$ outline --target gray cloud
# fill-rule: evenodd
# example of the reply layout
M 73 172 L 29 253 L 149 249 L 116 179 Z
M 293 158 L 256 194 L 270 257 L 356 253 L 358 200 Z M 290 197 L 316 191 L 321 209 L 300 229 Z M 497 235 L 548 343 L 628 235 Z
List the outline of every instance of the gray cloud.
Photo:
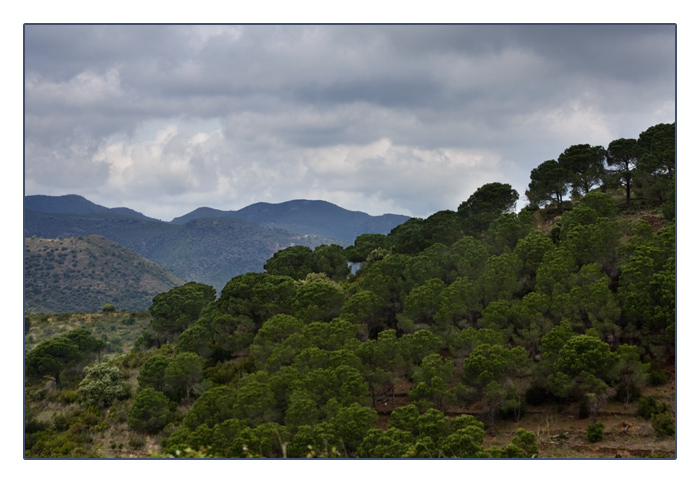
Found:
M 675 26 L 665 25 L 396 25 L 388 26 L 208 25 L 26 25 L 25 30 L 25 186 L 27 194 L 63 194 L 74 191 L 107 206 L 128 205 L 151 216 L 169 219 L 203 205 L 232 210 L 257 201 L 279 202 L 294 198 L 323 198 L 347 208 L 378 214 L 389 211 L 418 216 L 456 207 L 484 182 L 509 182 L 523 195 L 532 169 L 575 143 L 605 144 L 620 137 L 634 137 L 649 126 L 675 119 Z

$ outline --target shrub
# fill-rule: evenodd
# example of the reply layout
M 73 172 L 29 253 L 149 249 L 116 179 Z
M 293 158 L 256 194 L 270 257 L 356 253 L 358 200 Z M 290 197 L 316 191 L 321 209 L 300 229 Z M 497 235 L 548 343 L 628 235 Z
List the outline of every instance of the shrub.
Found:
M 648 420 L 652 418 L 656 414 L 664 412 L 668 412 L 669 408 L 665 403 L 660 403 L 654 398 L 650 396 L 646 396 L 639 399 L 638 414 L 642 417 Z
M 128 401 L 119 401 L 121 402 L 116 402 L 109 408 L 108 415 L 109 419 L 112 423 L 116 423 L 120 424 L 127 423 L 128 405 Z
M 133 369 L 142 366 L 149 357 L 150 355 L 149 353 L 137 351 L 132 351 L 132 352 L 125 354 L 115 361 L 115 364 L 124 369 Z
M 659 368 L 654 369 L 653 367 L 649 374 L 649 383 L 653 386 L 659 386 L 665 384 L 669 379 L 668 373 Z
M 88 456 L 84 446 L 92 442 L 91 438 L 80 433 L 66 432 L 57 433 L 52 431 L 41 432 L 27 455 L 31 457 L 46 458 L 79 458 Z
M 627 396 L 627 392 L 623 384 L 617 384 L 616 390 L 613 400 L 620 402 L 625 402 Z M 630 402 L 637 401 L 641 396 L 641 390 L 636 384 L 632 384 L 629 389 L 629 398 Z
M 667 453 L 663 452 L 659 451 L 661 452 L 653 452 L 647 455 L 646 458 L 661 458 L 665 459 L 667 458 L 671 458 L 672 456 Z
M 135 449 L 140 449 L 144 447 L 145 445 L 145 441 L 143 437 L 136 435 L 130 435 L 129 437 L 128 444 L 130 448 Z
M 586 430 L 586 436 L 587 440 L 591 443 L 595 443 L 600 441 L 603 439 L 604 429 L 604 425 L 601 421 L 597 423 L 593 423 L 588 426 Z
M 522 428 L 518 428 L 516 431 L 516 435 L 512 441 L 512 445 L 513 445 L 523 451 L 528 458 L 536 457 L 538 454 L 537 438 L 534 432 L 528 431 Z
M 104 416 L 99 408 L 92 406 L 83 411 L 80 415 L 82 421 L 86 426 L 94 431 L 101 431 L 107 428 L 107 425 L 105 421 Z
M 657 435 L 662 436 L 673 436 L 675 433 L 675 419 L 672 414 L 668 411 L 664 411 L 653 415 L 651 419 L 652 426 L 657 434 Z
M 93 406 L 104 407 L 111 405 L 114 400 L 120 400 L 127 399 L 130 394 L 130 386 L 119 369 L 103 361 L 85 370 L 86 376 L 81 382 L 77 392 L 80 396 L 85 407 Z
M 77 402 L 79 399 L 79 394 L 77 391 L 70 389 L 64 389 L 59 391 L 58 392 L 57 397 L 57 401 L 63 404 L 71 404 Z
M 116 312 L 116 307 L 112 304 L 104 304 L 101 309 L 101 312 L 104 313 L 109 313 Z
M 133 405 L 128 413 L 128 424 L 131 429 L 142 432 L 156 433 L 166 426 L 171 418 L 171 413 L 169 407 L 169 400 L 163 393 L 149 387 L 144 389 L 139 392 Z

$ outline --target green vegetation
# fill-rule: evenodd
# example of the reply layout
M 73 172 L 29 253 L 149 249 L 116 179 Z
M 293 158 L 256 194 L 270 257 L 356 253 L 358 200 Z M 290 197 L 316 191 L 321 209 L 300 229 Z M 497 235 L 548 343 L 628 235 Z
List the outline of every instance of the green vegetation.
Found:
M 25 310 L 31 313 L 64 312 L 114 312 L 117 308 L 131 310 L 144 311 L 149 307 L 154 296 L 183 283 L 183 280 L 134 252 L 100 236 L 90 236 L 76 238 L 24 238 Z
M 599 442 L 603 439 L 604 433 L 604 425 L 601 421 L 596 423 L 593 423 L 588 426 L 586 430 L 586 438 L 588 442 L 593 443 Z
M 27 412 L 25 447 L 27 457 L 123 456 L 129 454 L 157 457 L 500 458 L 575 457 L 572 448 L 586 443 L 645 436 L 645 455 L 672 454 L 675 432 L 674 393 L 666 389 L 675 364 L 675 222 L 661 206 L 670 199 L 657 196 L 673 174 L 666 143 L 669 128 L 657 126 L 641 134 L 636 155 L 651 167 L 633 173 L 629 200 L 623 175 L 611 181 L 609 171 L 597 168 L 610 154 L 598 147 L 576 145 L 533 175 L 529 193 L 531 206 L 517 214 L 512 212 L 517 194 L 507 185 L 491 183 L 478 191 L 455 212 L 444 211 L 425 220 L 411 219 L 385 235 L 362 235 L 353 246 L 292 247 L 277 252 L 266 264 L 267 272 L 233 276 L 217 297 L 213 287 L 193 281 L 155 296 L 145 323 L 130 325 L 135 340 L 129 351 L 90 366 L 108 346 L 84 327 L 48 335 L 49 322 L 29 315 L 27 339 L 42 330 L 43 339 L 27 353 Z M 614 427 L 602 420 L 611 405 L 626 416 Z M 100 318 L 116 322 L 121 313 L 103 309 Z M 360 265 L 354 274 L 343 269 L 349 261 Z M 549 426 L 557 418 L 570 426 Z
M 97 407 L 101 408 L 108 407 L 116 400 L 128 399 L 130 395 L 130 386 L 124 374 L 119 369 L 104 362 L 91 366 L 85 370 L 85 376 L 81 382 L 77 391 L 80 397 L 82 405 L 86 407 Z
M 130 428 L 138 432 L 155 433 L 161 430 L 170 420 L 172 416 L 169 407 L 169 400 L 163 393 L 151 388 L 143 388 L 137 395 L 133 404 L 128 413 L 128 423 Z
M 45 376 L 50 376 L 58 386 L 62 374 L 66 371 L 75 371 L 106 347 L 106 343 L 99 339 L 92 337 L 86 329 L 75 329 L 63 335 L 49 339 L 40 343 L 26 355 L 25 371 L 29 379 L 39 379 Z
M 149 313 L 131 312 L 115 312 L 113 313 L 92 313 L 30 314 L 25 317 L 29 320 L 30 327 L 25 336 L 25 354 L 34 348 L 38 344 L 56 336 L 63 335 L 71 330 L 81 328 L 87 330 L 94 337 L 101 340 L 106 344 L 101 354 L 107 357 L 113 357 L 129 351 L 133 348 L 141 335 L 143 330 L 148 327 L 151 319 Z

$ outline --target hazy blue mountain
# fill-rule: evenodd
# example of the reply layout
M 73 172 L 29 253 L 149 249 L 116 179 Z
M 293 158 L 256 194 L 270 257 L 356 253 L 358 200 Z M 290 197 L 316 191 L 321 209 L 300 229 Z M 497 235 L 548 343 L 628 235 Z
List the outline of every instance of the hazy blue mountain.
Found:
M 63 214 L 116 213 L 137 218 L 155 221 L 160 221 L 146 216 L 139 212 L 125 207 L 109 208 L 96 204 L 79 195 L 71 194 L 60 196 L 32 195 L 24 197 L 24 209 L 42 213 Z
M 173 219 L 170 223 L 177 224 L 184 224 L 196 219 L 211 218 L 241 218 L 236 216 L 235 217 L 236 211 L 226 211 L 205 207 L 200 207 L 187 214 Z
M 80 196 L 72 195 L 56 197 L 36 195 L 25 197 L 24 224 L 24 238 L 33 236 L 51 239 L 99 235 L 119 244 L 160 265 L 186 281 L 195 281 L 212 285 L 219 291 L 234 276 L 249 272 L 261 272 L 265 263 L 276 251 L 294 245 L 304 245 L 313 248 L 321 244 L 351 245 L 357 236 L 366 233 L 386 233 L 409 218 L 398 215 L 371 216 L 361 212 L 353 212 L 323 201 L 297 200 L 279 204 L 257 203 L 237 211 L 224 211 L 207 208 L 200 208 L 171 222 L 166 222 L 147 217 L 127 208 L 109 209 L 93 203 Z
M 269 228 L 280 228 L 301 234 L 310 235 L 318 235 L 336 240 L 340 243 L 347 245 L 352 244 L 357 236 L 367 233 L 388 234 L 393 228 L 409 219 L 408 216 L 388 214 L 377 216 L 373 216 L 357 211 L 350 211 L 328 202 L 315 200 L 294 200 L 277 204 L 269 203 L 255 203 L 239 210 L 223 211 L 205 207 L 199 208 L 181 217 L 173 219 L 171 223 L 180 224 L 196 219 L 209 218 L 240 218 Z

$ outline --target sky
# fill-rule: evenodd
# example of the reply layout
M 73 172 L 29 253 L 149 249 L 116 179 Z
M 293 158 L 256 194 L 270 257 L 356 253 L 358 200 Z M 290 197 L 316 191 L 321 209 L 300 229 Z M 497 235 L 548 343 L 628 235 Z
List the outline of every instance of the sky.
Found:
M 424 218 L 440 210 L 454 210 L 479 187 L 490 182 L 510 183 L 520 194 L 522 208 L 531 170 L 575 144 L 607 145 L 617 138 L 635 138 L 651 125 L 676 121 L 676 26 L 668 24 L 442 25 L 24 25 L 24 195 L 78 194 L 107 207 L 126 206 L 166 222 L 202 206 L 232 211 L 260 201 L 276 203 L 294 199 L 320 199 L 374 215 L 393 213 Z

